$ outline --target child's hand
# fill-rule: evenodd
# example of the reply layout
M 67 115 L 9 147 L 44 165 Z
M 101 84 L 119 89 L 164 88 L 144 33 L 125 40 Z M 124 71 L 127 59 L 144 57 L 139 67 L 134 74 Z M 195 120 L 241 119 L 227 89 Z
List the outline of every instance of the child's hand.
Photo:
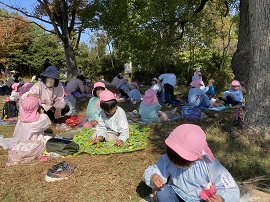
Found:
M 233 94 L 229 94 L 230 97 L 234 99 L 234 95 Z
M 154 185 L 158 188 L 160 189 L 163 188 L 164 184 L 161 178 L 158 174 L 154 174 L 151 176 L 151 180 Z
M 93 143 L 101 142 L 104 138 L 101 136 L 99 136 L 93 139 Z
M 117 140 L 115 144 L 118 146 L 123 146 L 124 142 L 121 140 Z
M 210 198 L 207 198 L 206 201 L 209 202 L 224 202 L 223 198 L 219 195 L 215 195 Z

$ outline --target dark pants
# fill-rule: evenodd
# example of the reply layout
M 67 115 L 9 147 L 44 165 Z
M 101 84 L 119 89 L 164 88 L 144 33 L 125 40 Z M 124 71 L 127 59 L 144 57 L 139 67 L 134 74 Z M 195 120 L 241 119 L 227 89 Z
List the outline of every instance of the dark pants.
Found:
M 121 88 L 119 91 L 120 93 L 122 98 L 128 99 L 129 97 L 127 93 L 125 93 Z
M 52 122 L 55 122 L 55 118 L 54 115 L 55 111 L 55 107 L 50 108 L 47 112 L 45 112 L 48 116 Z M 62 109 L 61 110 L 61 116 L 62 116 L 69 112 L 70 109 L 68 105 L 64 105 L 66 106 Z
M 224 104 L 227 105 L 232 104 L 230 105 L 234 106 L 242 103 L 238 101 L 234 101 L 232 97 L 228 96 L 227 95 L 226 99 L 219 97 L 218 99 L 222 100 L 226 103 Z
M 165 97 L 166 103 L 170 103 L 169 104 L 173 101 L 174 101 L 174 87 L 172 85 L 168 84 L 164 84 L 165 93 Z

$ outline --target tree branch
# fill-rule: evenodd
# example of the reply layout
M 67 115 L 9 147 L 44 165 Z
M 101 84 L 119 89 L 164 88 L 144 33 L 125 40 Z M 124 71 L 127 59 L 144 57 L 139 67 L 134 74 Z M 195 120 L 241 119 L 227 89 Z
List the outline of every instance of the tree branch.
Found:
M 0 0 L 0 4 L 2 4 L 2 5 L 11 9 L 19 12 L 28 17 L 37 19 L 43 22 L 50 24 L 52 24 L 51 22 L 38 17 L 33 15 L 28 14 L 27 12 L 23 11 L 22 10 L 12 6 L 8 5 L 1 1 Z
M 224 3 L 226 7 L 226 11 L 224 15 L 225 18 L 229 13 L 229 7 L 228 2 L 229 1 L 225 0 Z
M 210 0 L 202 0 L 200 6 L 193 12 L 198 13 L 204 8 L 205 4 Z
M 53 34 L 57 34 L 56 33 L 43 27 L 43 26 L 33 21 L 29 21 L 22 19 L 24 18 L 18 18 L 13 16 L 5 15 L 1 15 L 0 13 L 0 17 L 6 18 L 9 19 L 13 19 L 21 21 L 27 23 L 31 23 L 36 25 L 46 31 Z

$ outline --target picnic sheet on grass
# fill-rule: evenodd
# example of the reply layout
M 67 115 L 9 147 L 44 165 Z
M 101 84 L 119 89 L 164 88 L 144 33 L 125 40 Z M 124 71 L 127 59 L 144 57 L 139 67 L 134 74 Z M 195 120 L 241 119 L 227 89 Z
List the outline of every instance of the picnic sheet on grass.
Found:
M 215 107 L 207 108 L 207 110 L 218 111 L 219 111 L 223 110 L 227 108 L 226 106 L 218 106 L 220 107 Z
M 116 142 L 101 142 L 94 144 L 92 142 L 92 135 L 95 131 L 95 129 L 88 129 L 84 128 L 77 134 L 73 137 L 73 141 L 79 145 L 79 151 L 74 155 L 84 152 L 91 154 L 109 154 L 116 153 L 129 152 L 141 150 L 146 149 L 148 145 L 148 140 L 150 133 L 150 126 L 146 125 L 136 124 L 132 124 L 134 125 L 129 125 L 129 127 L 130 131 L 128 140 L 127 140 L 123 146 L 116 146 L 114 143 Z

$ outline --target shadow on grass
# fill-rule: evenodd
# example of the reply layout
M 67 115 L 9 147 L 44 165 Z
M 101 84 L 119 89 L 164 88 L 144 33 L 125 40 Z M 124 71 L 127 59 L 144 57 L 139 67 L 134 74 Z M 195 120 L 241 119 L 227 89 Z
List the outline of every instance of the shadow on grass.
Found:
M 136 191 L 141 198 L 144 198 L 148 196 L 152 193 L 152 189 L 148 186 L 146 185 L 144 181 L 141 181 L 138 185 L 136 189 Z

